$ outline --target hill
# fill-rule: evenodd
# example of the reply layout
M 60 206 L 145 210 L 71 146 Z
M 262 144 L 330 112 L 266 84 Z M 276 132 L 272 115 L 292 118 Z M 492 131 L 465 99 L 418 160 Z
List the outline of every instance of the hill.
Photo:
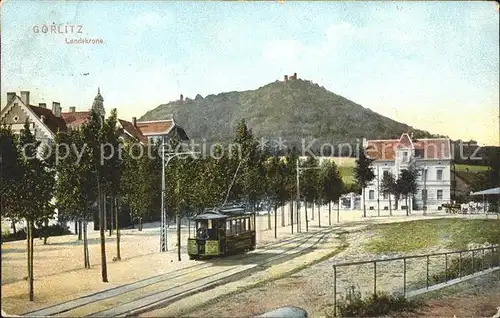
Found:
M 195 99 L 180 100 L 160 105 L 143 115 L 139 120 L 153 120 L 169 118 L 173 114 L 176 122 L 185 128 L 190 138 L 198 141 L 203 137 L 209 142 L 228 142 L 232 140 L 236 124 L 241 118 L 245 118 L 255 136 L 272 139 L 280 137 L 287 141 L 287 145 L 295 144 L 300 145 L 303 138 L 307 140 L 318 139 L 317 146 L 322 142 L 336 144 L 343 142 L 355 142 L 357 138 L 377 139 L 386 138 L 397 138 L 404 132 L 412 131 L 417 139 L 433 136 L 427 131 L 417 130 L 367 109 L 310 81 L 298 79 L 286 81 L 276 81 L 254 90 L 238 92 L 234 91 L 204 97 L 197 95 Z

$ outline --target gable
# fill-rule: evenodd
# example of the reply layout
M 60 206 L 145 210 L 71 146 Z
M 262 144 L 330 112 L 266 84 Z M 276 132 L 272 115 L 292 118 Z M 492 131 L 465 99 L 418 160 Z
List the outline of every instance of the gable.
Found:
M 5 109 L 5 113 L 3 115 L 2 113 L 1 121 L 2 123 L 10 125 L 20 124 L 24 124 L 25 120 L 29 118 L 27 114 L 26 113 L 22 111 L 20 104 L 16 101 L 15 100 L 11 108 Z
M 35 113 L 31 108 L 26 106 L 17 95 L 7 104 L 0 114 L 0 122 L 11 125 L 14 133 L 19 133 L 23 127 L 26 120 L 30 123 L 35 125 L 34 129 L 35 137 L 38 139 L 54 139 L 54 134 L 41 120 Z M 17 123 L 12 123 L 16 117 L 18 116 Z

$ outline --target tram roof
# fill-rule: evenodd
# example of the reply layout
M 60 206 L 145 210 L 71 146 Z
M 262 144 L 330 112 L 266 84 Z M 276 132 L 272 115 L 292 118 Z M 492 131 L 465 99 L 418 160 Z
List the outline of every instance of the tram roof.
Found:
M 248 212 L 244 207 L 233 206 L 231 207 L 225 207 L 217 209 L 207 210 L 201 214 L 195 216 L 194 219 L 221 219 L 230 217 L 248 215 L 252 214 L 252 212 Z

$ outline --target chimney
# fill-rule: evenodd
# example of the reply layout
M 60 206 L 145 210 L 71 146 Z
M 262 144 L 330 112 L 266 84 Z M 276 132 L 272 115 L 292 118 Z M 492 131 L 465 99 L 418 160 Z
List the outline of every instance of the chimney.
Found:
M 132 123 L 135 128 L 136 125 L 136 117 L 132 117 Z
M 297 73 L 294 73 L 293 77 L 294 75 L 294 79 L 297 79 Z
M 39 107 L 42 108 L 46 108 L 46 103 L 39 103 Z
M 57 117 L 60 117 L 61 115 L 61 110 L 60 103 L 58 102 L 53 102 L 52 109 L 53 114 Z
M 180 101 L 183 101 L 184 99 L 183 94 L 180 94 Z
M 7 92 L 7 103 L 8 103 L 15 98 L 16 94 L 15 92 Z
M 42 123 L 45 123 L 45 116 L 43 115 L 41 115 L 41 119 Z
M 71 113 L 75 113 L 76 109 L 76 107 L 72 106 L 73 107 L 69 107 L 69 109 Z
M 20 92 L 21 96 L 21 101 L 27 106 L 31 105 L 30 104 L 30 92 L 28 91 L 22 91 Z
M 287 82 L 288 80 L 288 75 L 284 75 L 284 81 Z

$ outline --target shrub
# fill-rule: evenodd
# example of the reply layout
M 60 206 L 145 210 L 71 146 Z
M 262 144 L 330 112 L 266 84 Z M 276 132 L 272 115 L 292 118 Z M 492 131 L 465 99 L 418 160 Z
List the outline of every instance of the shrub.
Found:
M 469 255 L 465 257 L 459 258 L 454 258 L 449 261 L 447 270 L 439 273 L 432 276 L 431 281 L 435 284 L 441 283 L 453 279 L 458 278 L 462 276 L 470 275 L 483 270 L 491 267 L 500 266 L 500 252 L 498 249 L 492 253 L 491 250 L 485 250 L 484 258 L 481 251 L 477 251 L 478 255 L 475 256 L 474 259 Z
M 337 315 L 344 317 L 371 317 L 383 315 L 386 315 L 392 312 L 400 312 L 414 309 L 419 304 L 415 301 L 406 299 L 404 296 L 390 295 L 386 293 L 380 292 L 368 296 L 363 298 L 360 291 L 355 288 L 355 286 L 352 286 L 346 290 L 345 296 L 342 296 L 337 305 Z

